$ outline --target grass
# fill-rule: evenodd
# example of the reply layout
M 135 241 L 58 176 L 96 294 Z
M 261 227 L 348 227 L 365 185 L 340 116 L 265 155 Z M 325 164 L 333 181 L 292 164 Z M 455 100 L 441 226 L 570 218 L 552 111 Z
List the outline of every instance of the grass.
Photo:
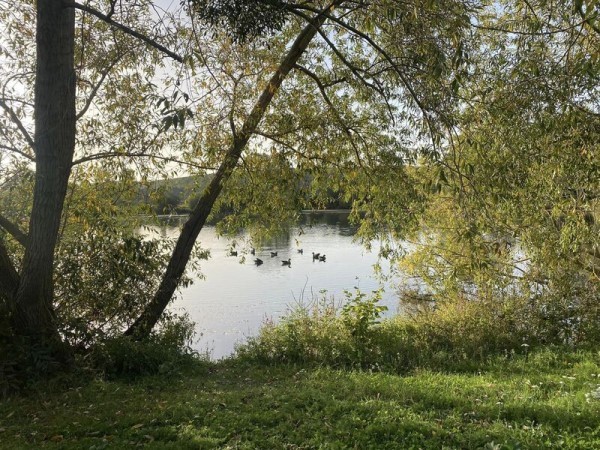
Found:
M 9 449 L 32 448 L 131 448 L 137 446 L 153 449 L 313 449 L 405 449 L 416 448 L 435 449 L 600 448 L 600 401 L 589 394 L 600 386 L 600 352 L 567 352 L 546 350 L 512 359 L 497 358 L 481 366 L 477 372 L 437 372 L 418 369 L 406 374 L 335 370 L 330 368 L 287 365 L 267 366 L 233 360 L 189 370 L 186 374 L 146 376 L 130 381 L 83 380 L 78 387 L 48 389 L 47 385 L 29 393 L 0 403 L 0 447 Z

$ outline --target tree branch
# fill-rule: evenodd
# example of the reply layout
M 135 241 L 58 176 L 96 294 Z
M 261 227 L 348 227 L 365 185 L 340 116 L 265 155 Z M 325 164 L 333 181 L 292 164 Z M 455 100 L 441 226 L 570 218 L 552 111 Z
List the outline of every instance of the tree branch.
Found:
M 73 166 L 93 161 L 107 158 L 124 157 L 136 158 L 141 157 L 153 158 L 169 162 L 172 162 L 204 170 L 212 170 L 216 169 L 215 167 L 205 166 L 180 160 L 176 158 L 156 155 L 151 153 L 133 152 L 124 153 L 122 152 L 105 152 L 87 156 L 86 156 L 76 160 L 72 163 Z
M 13 147 L 0 144 L 0 149 L 3 149 L 20 155 L 33 162 L 35 162 L 35 158 L 28 154 L 18 149 Z
M 314 80 L 322 96 L 335 118 L 346 134 L 354 150 L 359 166 L 369 175 L 363 166 L 359 148 L 358 147 L 355 142 L 349 127 L 346 124 L 338 110 L 337 110 L 326 92 L 325 86 L 317 75 L 308 69 L 296 63 L 294 67 Z
M 86 5 L 83 5 L 73 1 L 65 1 L 64 3 L 65 7 L 69 7 L 87 12 L 103 21 L 124 32 L 144 42 L 148 45 L 158 50 L 173 59 L 181 63 L 183 62 L 183 57 L 170 50 L 149 37 L 122 24 L 114 21 L 111 17 L 112 13 L 108 15 L 102 13 Z
M 598 34 L 600 35 L 600 27 L 593 23 L 594 20 L 598 19 L 598 14 L 596 13 L 589 17 L 587 17 L 585 11 L 583 11 L 583 3 L 579 1 L 579 5 L 577 6 L 577 10 L 583 21 L 586 24 L 593 30 Z M 577 2 L 574 3 L 577 4 Z
M 404 74 L 393 60 L 391 56 L 366 33 L 362 32 L 346 22 L 326 12 L 325 15 L 327 19 L 353 34 L 366 42 L 389 63 L 391 68 L 398 76 L 409 93 L 412 99 L 420 110 L 433 138 L 435 128 L 429 116 L 428 110 L 418 96 L 412 85 Z M 382 90 L 371 83 L 367 83 L 365 79 L 358 72 L 358 68 L 350 64 L 346 59 L 325 34 L 325 33 L 319 30 L 320 35 L 336 54 L 345 65 L 364 83 L 368 86 L 376 90 L 385 99 L 386 97 Z M 307 19 L 306 15 L 298 11 L 293 11 L 299 16 Z
M 24 126 L 13 110 L 7 105 L 3 99 L 0 99 L 0 107 L 6 111 L 9 116 L 11 120 L 17 127 L 31 148 L 35 150 L 35 145 L 33 139 Z
M 4 228 L 8 233 L 12 236 L 24 247 L 26 247 L 28 239 L 26 234 L 20 230 L 18 226 L 0 214 L 0 227 Z
M 123 54 L 117 57 L 101 74 L 99 81 L 94 85 L 90 94 L 86 101 L 85 105 L 82 109 L 76 116 L 76 120 L 78 120 L 85 115 L 91 105 L 99 90 L 104 81 L 110 72 L 114 67 L 121 59 L 125 55 Z

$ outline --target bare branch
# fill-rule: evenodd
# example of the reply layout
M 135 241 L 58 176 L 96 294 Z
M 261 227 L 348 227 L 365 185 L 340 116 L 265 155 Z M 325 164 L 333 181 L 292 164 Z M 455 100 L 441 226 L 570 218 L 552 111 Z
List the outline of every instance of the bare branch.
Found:
M 120 23 L 114 21 L 111 17 L 112 14 L 108 15 L 102 13 L 86 5 L 83 5 L 76 2 L 65 1 L 64 4 L 66 7 L 70 7 L 84 11 L 94 16 L 120 30 L 144 42 L 148 45 L 156 49 L 182 64 L 183 61 L 183 57 L 168 49 L 151 38 Z

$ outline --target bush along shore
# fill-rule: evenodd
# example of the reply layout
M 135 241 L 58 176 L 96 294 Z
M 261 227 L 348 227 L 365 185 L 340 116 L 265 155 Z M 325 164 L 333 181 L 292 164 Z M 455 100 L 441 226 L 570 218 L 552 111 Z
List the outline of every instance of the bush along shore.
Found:
M 450 449 L 600 448 L 600 352 L 587 342 L 579 345 L 537 342 L 513 325 L 514 318 L 506 313 L 502 319 L 492 320 L 488 308 L 470 308 L 454 304 L 414 316 L 380 320 L 382 310 L 375 297 L 353 292 L 341 312 L 324 301 L 295 311 L 278 324 L 266 323 L 259 335 L 240 347 L 233 358 L 215 363 L 192 352 L 186 345 L 188 334 L 165 331 L 150 342 L 139 343 L 124 339 L 107 342 L 88 353 L 77 372 L 42 381 L 31 381 L 17 394 L 8 395 L 0 404 L 0 448 L 30 448 L 191 448 L 265 449 L 269 448 Z M 510 322 L 514 329 L 501 330 Z M 525 336 L 532 339 L 523 345 Z

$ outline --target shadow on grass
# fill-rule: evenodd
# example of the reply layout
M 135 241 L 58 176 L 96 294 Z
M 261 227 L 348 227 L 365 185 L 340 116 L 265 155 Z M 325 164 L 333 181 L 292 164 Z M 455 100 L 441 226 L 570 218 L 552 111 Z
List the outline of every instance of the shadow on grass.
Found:
M 0 403 L 0 448 L 130 448 L 137 445 L 146 448 L 231 448 L 248 449 L 281 448 L 391 448 L 600 448 L 600 433 L 597 419 L 600 415 L 600 402 L 588 402 L 585 397 L 600 374 L 596 354 L 588 353 L 547 364 L 548 357 L 518 361 L 495 362 L 480 373 L 440 373 L 423 370 L 404 375 L 286 366 L 262 366 L 232 361 L 218 364 L 203 372 L 189 371 L 185 374 L 144 377 L 134 381 L 92 381 L 81 387 L 50 393 L 41 392 Z

